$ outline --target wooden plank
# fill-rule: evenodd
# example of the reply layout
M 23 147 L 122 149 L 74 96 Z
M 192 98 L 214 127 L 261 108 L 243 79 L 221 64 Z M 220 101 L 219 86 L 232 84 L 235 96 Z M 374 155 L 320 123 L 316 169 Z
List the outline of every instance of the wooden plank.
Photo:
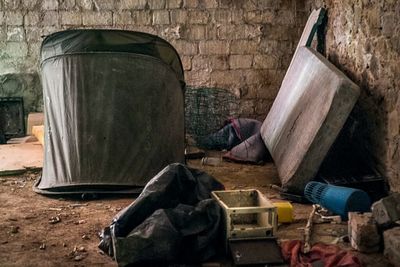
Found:
M 22 173 L 30 169 L 38 169 L 42 168 L 43 164 L 43 149 L 39 142 L 34 142 L 30 143 L 15 144 L 5 145 L 0 145 L 0 175 L 10 175 L 15 174 Z

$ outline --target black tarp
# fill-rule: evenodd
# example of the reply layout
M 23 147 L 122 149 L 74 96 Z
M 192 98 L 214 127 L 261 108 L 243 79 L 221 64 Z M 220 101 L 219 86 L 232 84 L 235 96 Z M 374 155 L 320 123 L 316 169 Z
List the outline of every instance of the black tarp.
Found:
M 222 210 L 216 201 L 211 198 L 211 191 L 224 189 L 223 185 L 206 173 L 186 166 L 182 164 L 171 164 L 164 169 L 149 182 L 135 201 L 117 214 L 110 226 L 104 229 L 99 247 L 109 255 L 114 257 L 120 266 L 136 265 L 141 266 L 145 264 L 152 266 L 161 262 L 165 263 L 170 262 L 189 263 L 205 261 L 218 254 L 224 247 L 221 233 L 223 233 Z
M 139 190 L 156 174 L 171 162 L 184 162 L 184 80 L 182 67 L 178 54 L 171 45 L 159 37 L 143 33 L 113 30 L 71 30 L 52 34 L 44 39 L 41 49 L 41 70 L 44 95 L 45 129 L 44 163 L 43 174 L 35 189 L 39 193 L 55 194 L 59 193 L 114 192 L 130 192 Z

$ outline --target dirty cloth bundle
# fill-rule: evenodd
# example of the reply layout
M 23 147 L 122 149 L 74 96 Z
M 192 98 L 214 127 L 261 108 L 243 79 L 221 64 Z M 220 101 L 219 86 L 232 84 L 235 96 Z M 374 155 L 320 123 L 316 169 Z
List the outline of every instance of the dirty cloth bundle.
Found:
M 262 123 L 254 119 L 240 118 L 235 118 L 227 121 L 225 125 L 218 131 L 203 138 L 199 143 L 204 147 L 208 149 L 222 149 L 231 150 L 223 156 L 225 159 L 240 162 L 244 162 L 260 164 L 267 158 L 268 152 L 260 135 L 260 131 Z
M 286 262 L 288 262 L 290 267 L 311 267 L 315 266 L 336 267 L 344 266 L 349 267 L 361 267 L 362 265 L 359 259 L 355 256 L 349 252 L 342 250 L 338 247 L 333 245 L 316 244 L 312 247 L 310 252 L 305 254 L 301 252 L 303 244 L 300 240 L 292 240 L 281 243 L 281 248 L 283 256 Z
M 223 185 L 204 172 L 177 163 L 169 165 L 154 177 L 150 181 L 136 200 L 117 215 L 110 226 L 104 229 L 99 247 L 109 255 L 114 256 L 119 266 L 140 265 L 159 262 L 180 262 L 184 263 L 204 261 L 219 253 L 218 249 L 221 247 L 221 209 L 217 203 L 211 199 L 211 191 L 224 189 Z

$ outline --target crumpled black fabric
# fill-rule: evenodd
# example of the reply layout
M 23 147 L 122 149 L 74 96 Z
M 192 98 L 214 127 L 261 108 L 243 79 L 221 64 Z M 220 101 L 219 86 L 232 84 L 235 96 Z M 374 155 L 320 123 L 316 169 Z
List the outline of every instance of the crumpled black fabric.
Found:
M 176 163 L 167 166 L 148 183 L 138 198 L 130 205 L 117 214 L 110 226 L 104 229 L 99 247 L 109 255 L 114 257 L 120 266 L 132 266 L 163 262 L 171 262 L 188 263 L 205 261 L 218 254 L 223 245 L 221 236 L 223 232 L 221 228 L 222 211 L 218 204 L 211 197 L 211 191 L 224 189 L 223 185 L 209 175 L 201 171 L 190 168 L 182 164 Z

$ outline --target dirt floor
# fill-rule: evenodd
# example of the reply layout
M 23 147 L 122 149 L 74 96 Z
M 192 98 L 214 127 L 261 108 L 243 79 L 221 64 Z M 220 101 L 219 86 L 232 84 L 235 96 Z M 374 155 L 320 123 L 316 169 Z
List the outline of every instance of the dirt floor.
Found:
M 101 253 L 97 246 L 99 240 L 98 235 L 101 230 L 110 223 L 114 215 L 124 207 L 132 202 L 133 197 L 117 198 L 110 198 L 87 201 L 77 199 L 51 198 L 36 194 L 32 190 L 33 183 L 39 177 L 40 173 L 27 173 L 17 176 L 0 176 L 0 239 L 0 266 L 118 266 L 111 258 Z M 201 168 L 221 181 L 227 189 L 236 189 L 255 188 L 266 194 L 271 200 L 279 200 L 279 194 L 270 188 L 270 184 L 279 183 L 276 171 L 272 164 L 261 166 L 244 165 L 224 162 L 221 166 L 202 166 L 199 160 L 192 160 L 188 163 L 193 167 Z M 303 229 L 311 209 L 310 205 L 294 204 L 295 222 L 288 225 L 280 225 L 278 235 L 279 239 L 302 239 Z M 351 249 L 347 243 L 340 242 L 338 237 L 345 235 L 347 230 L 347 224 L 325 224 L 316 226 L 314 241 L 322 241 L 328 243 L 335 243 L 347 249 Z M 381 254 L 367 255 L 357 254 L 366 266 L 389 266 Z

